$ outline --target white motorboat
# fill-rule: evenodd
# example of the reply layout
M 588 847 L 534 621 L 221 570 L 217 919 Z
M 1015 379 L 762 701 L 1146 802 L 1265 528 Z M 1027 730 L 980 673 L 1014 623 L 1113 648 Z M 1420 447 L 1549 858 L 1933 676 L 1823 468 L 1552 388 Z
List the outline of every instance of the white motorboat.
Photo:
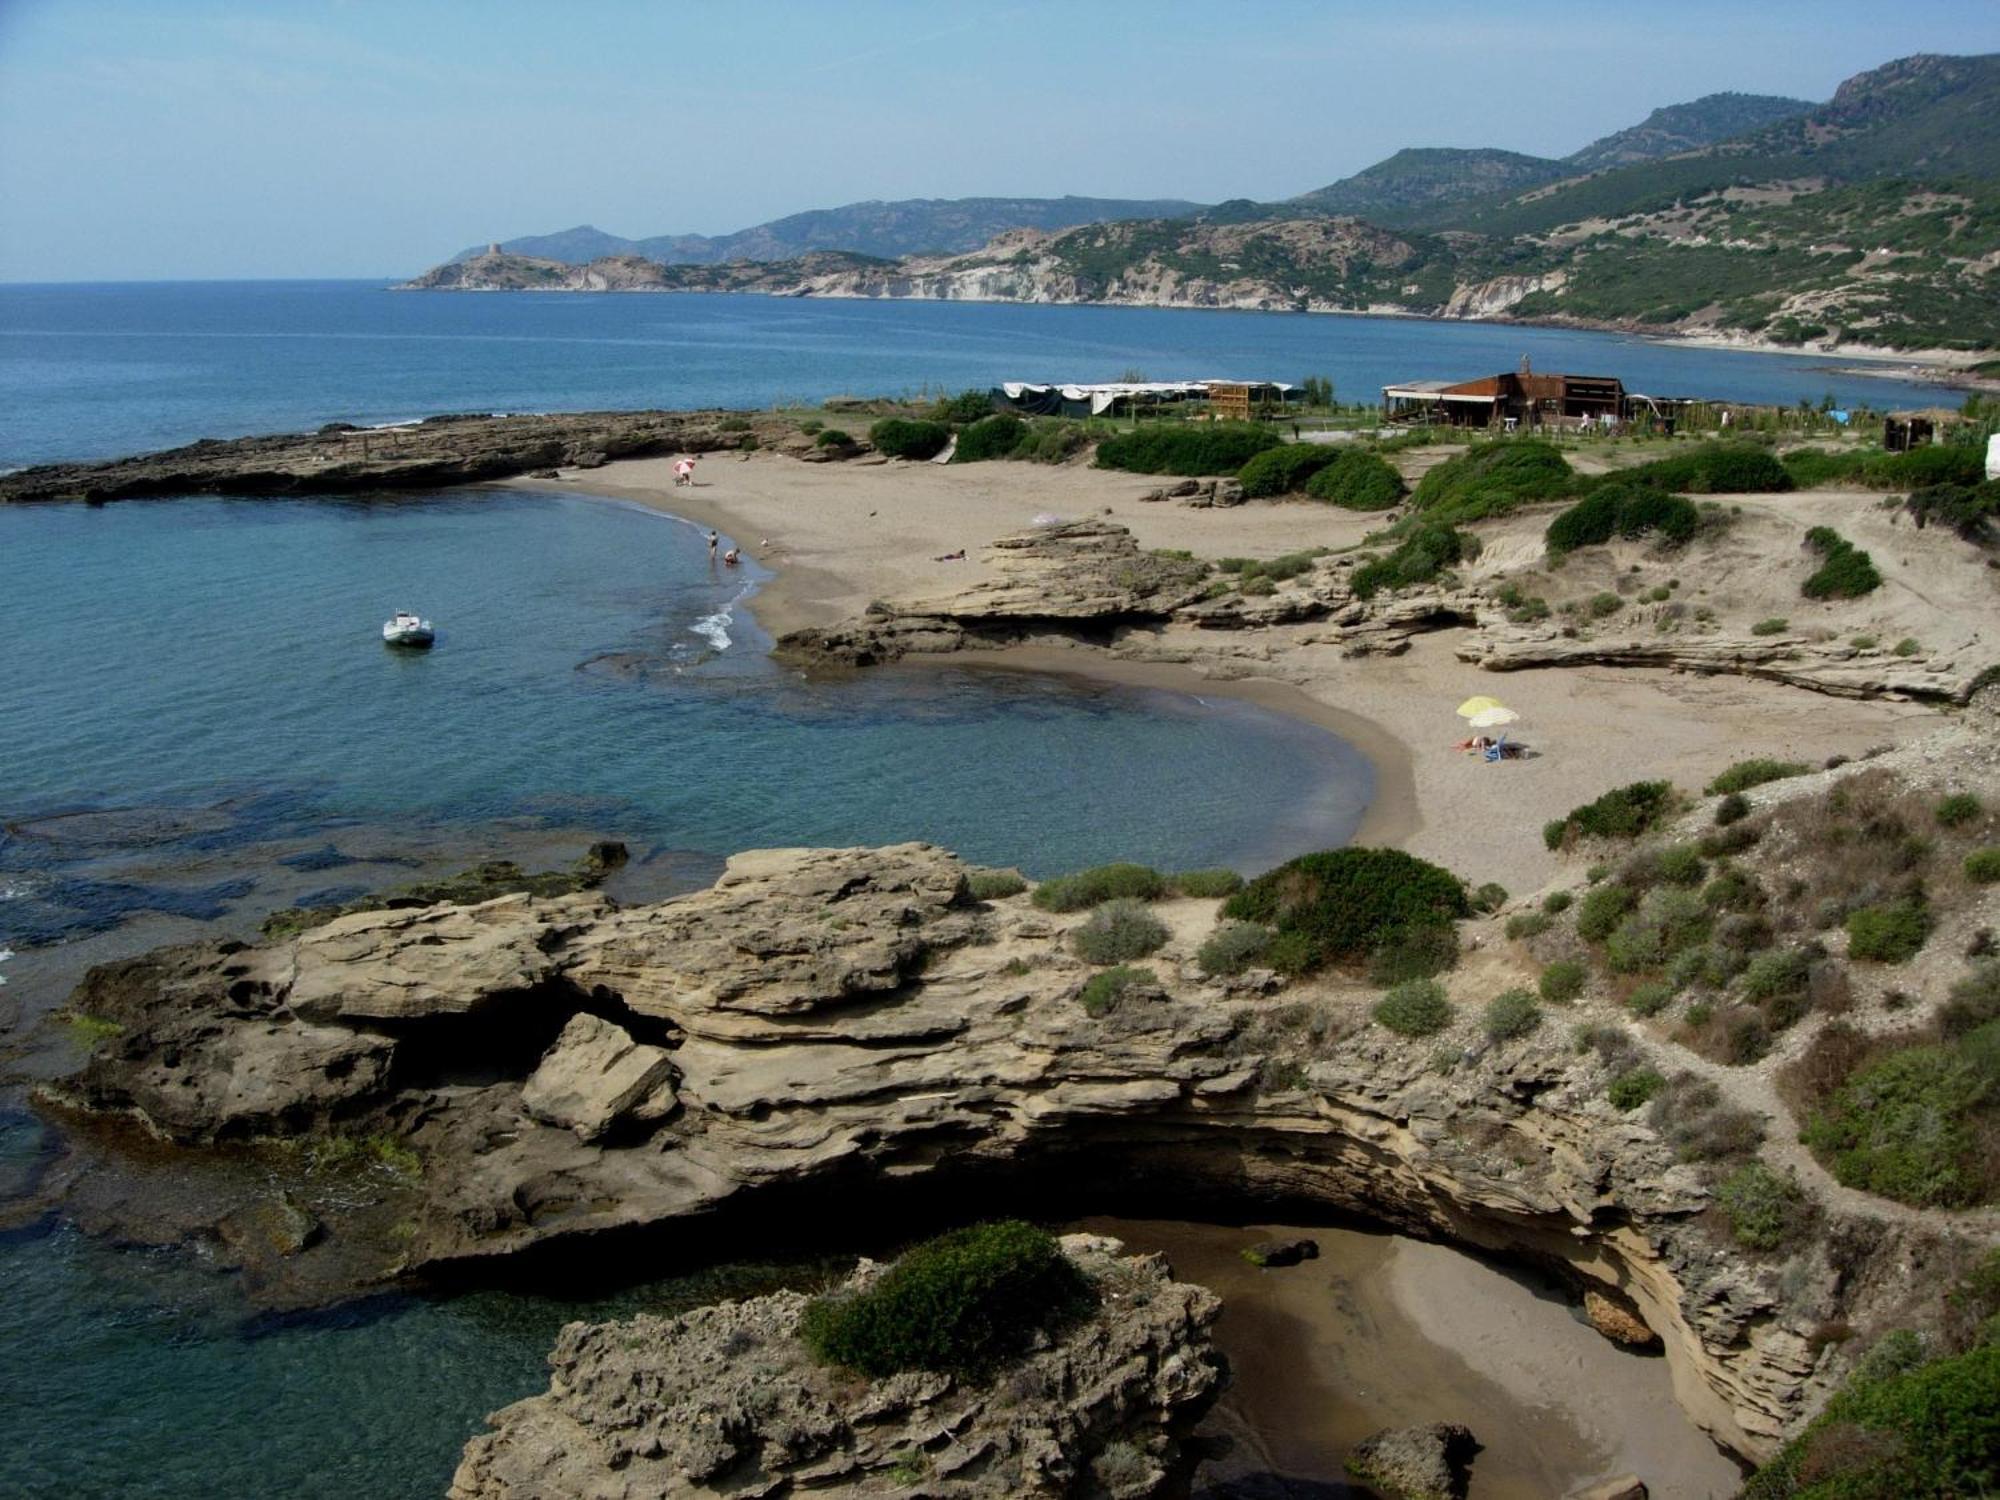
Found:
M 382 626 L 383 641 L 390 646 L 418 649 L 428 649 L 433 645 L 435 638 L 432 622 L 411 612 L 399 612 Z

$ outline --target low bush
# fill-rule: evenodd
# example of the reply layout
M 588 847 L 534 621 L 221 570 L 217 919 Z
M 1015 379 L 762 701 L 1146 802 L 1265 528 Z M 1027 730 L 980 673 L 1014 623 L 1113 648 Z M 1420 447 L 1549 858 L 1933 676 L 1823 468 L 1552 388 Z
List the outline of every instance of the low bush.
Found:
M 1671 985 L 1662 981 L 1650 981 L 1636 986 L 1626 997 L 1624 1006 L 1634 1014 L 1643 1017 L 1655 1016 L 1672 1001 L 1674 992 Z
M 1534 1030 L 1541 1023 L 1542 1013 L 1533 991 L 1517 987 L 1503 991 L 1489 1002 L 1483 1014 L 1483 1024 L 1486 1035 L 1496 1041 L 1517 1038 Z
M 1814 768 L 1804 763 L 1764 758 L 1753 758 L 1734 763 L 1714 778 L 1705 788 L 1705 795 L 1738 793 L 1770 782 L 1809 774 Z M 1719 823 L 1727 820 L 1717 817 Z
M 1423 1037 L 1445 1030 L 1454 1017 L 1454 1011 L 1441 985 L 1431 979 L 1414 979 L 1396 985 L 1374 1006 L 1372 1014 L 1379 1024 L 1406 1037 Z
M 1303 490 L 1310 479 L 1333 460 L 1338 451 L 1324 444 L 1292 443 L 1275 446 L 1258 453 L 1242 466 L 1237 477 L 1247 498 L 1267 498 Z
M 2000 960 L 1988 959 L 1979 961 L 1951 987 L 1945 1002 L 1938 1012 L 1937 1024 L 1941 1035 L 1948 1040 L 1955 1040 L 2000 1017 Z
M 1224 916 L 1273 926 L 1279 934 L 1272 951 L 1273 963 L 1283 956 L 1289 972 L 1303 972 L 1326 964 L 1354 960 L 1386 944 L 1404 929 L 1447 926 L 1469 913 L 1463 886 L 1450 872 L 1399 850 L 1348 848 L 1298 857 L 1250 882 L 1224 905 Z
M 1611 478 L 1615 482 L 1686 494 L 1760 493 L 1791 491 L 1795 486 L 1791 476 L 1773 454 L 1761 447 L 1734 443 L 1711 443 L 1622 471 Z
M 1558 960 L 1546 966 L 1539 977 L 1538 988 L 1542 999 L 1555 1004 L 1569 1005 L 1582 993 L 1588 978 L 1588 971 L 1583 964 L 1572 960 Z
M 1085 1012 L 1093 1017 L 1101 1017 L 1114 1009 L 1127 992 L 1139 986 L 1154 986 L 1158 978 L 1151 969 L 1122 964 L 1093 974 L 1080 989 L 1079 1001 Z
M 994 414 L 994 403 L 989 390 L 969 389 L 953 397 L 942 398 L 934 404 L 930 412 L 931 420 L 952 425 L 962 425 L 972 423 Z
M 1932 923 L 1927 906 L 1913 896 L 1894 901 L 1862 908 L 1847 915 L 1845 925 L 1849 940 L 1848 954 L 1851 958 L 1889 963 L 1901 963 L 1912 957 L 1921 949 L 1929 934 Z
M 1413 496 L 1413 507 L 1435 523 L 1453 525 L 1506 514 L 1525 504 L 1564 498 L 1576 492 L 1580 483 L 1562 453 L 1552 445 L 1537 439 L 1485 442 L 1430 469 L 1419 482 Z
M 1807 532 L 1806 545 L 1822 557 L 1821 566 L 1803 582 L 1801 591 L 1806 597 L 1816 599 L 1859 598 L 1881 586 L 1883 579 L 1867 552 L 1855 547 L 1830 528 L 1814 527 Z
M 1387 987 L 1407 980 L 1426 977 L 1448 970 L 1456 964 L 1459 954 L 1456 928 L 1449 924 L 1420 924 L 1391 929 L 1377 945 L 1369 960 L 1367 976 L 1370 983 Z
M 1165 890 L 1165 879 L 1151 867 L 1129 863 L 1114 863 L 1052 878 L 1037 886 L 1031 899 L 1034 905 L 1043 910 L 1061 913 L 1083 910 L 1116 898 L 1129 898 L 1143 901 L 1157 899 Z
M 1283 581 L 1312 572 L 1316 560 L 1325 555 L 1328 549 L 1314 548 L 1286 554 L 1264 560 L 1230 557 L 1218 560 L 1217 567 L 1222 572 L 1236 575 L 1247 584 L 1252 580 L 1261 579 Z
M 1071 945 L 1080 957 L 1093 964 L 1114 964 L 1149 955 L 1164 945 L 1170 935 L 1167 926 L 1140 901 L 1129 898 L 1116 898 L 1098 905 L 1084 922 L 1071 935 Z
M 1920 530 L 1933 523 L 1948 527 L 1966 541 L 1979 545 L 1989 544 L 1994 538 L 1993 518 L 2000 513 L 2000 480 L 1989 480 L 1981 483 L 1935 485 L 1917 490 L 1906 499 L 1905 506 Z
M 1812 1204 L 1794 1176 L 1781 1176 L 1757 1160 L 1745 1163 L 1719 1185 L 1715 1200 L 1737 1243 L 1748 1249 L 1767 1252 L 1784 1248 L 1803 1238 L 1812 1221 Z
M 1750 628 L 1750 632 L 1753 636 L 1766 637 L 1784 633 L 1789 627 L 1789 619 L 1782 617 L 1768 617 L 1754 623 Z
M 1673 811 L 1676 799 L 1671 783 L 1663 780 L 1633 783 L 1607 792 L 1593 801 L 1573 809 L 1565 818 L 1544 826 L 1544 842 L 1550 850 L 1561 848 L 1574 837 L 1613 838 L 1637 838 Z
M 1470 907 L 1476 914 L 1487 915 L 1497 912 L 1510 899 L 1506 888 L 1498 883 L 1489 881 L 1482 884 L 1471 891 L 1468 898 Z
M 1396 469 L 1377 455 L 1358 448 L 1336 450 L 1335 456 L 1310 477 L 1304 490 L 1309 497 L 1355 511 L 1379 511 L 1396 505 L 1405 495 L 1404 482 Z
M 1562 913 L 1570 908 L 1574 900 L 1573 893 L 1565 889 L 1557 889 L 1545 896 L 1542 902 L 1542 910 L 1553 915 Z
M 885 418 L 872 425 L 869 436 L 870 441 L 877 451 L 889 457 L 922 460 L 932 458 L 946 447 L 951 437 L 950 429 L 942 423 L 900 418 Z
M 1191 477 L 1234 475 L 1255 455 L 1279 444 L 1276 433 L 1261 425 L 1237 423 L 1206 423 L 1200 424 L 1152 423 L 1101 442 L 1094 461 L 1098 467 L 1140 473 Z
M 1977 819 L 1984 810 L 1981 801 L 1976 795 L 1964 793 L 1946 795 L 1936 803 L 1933 812 L 1936 821 L 1942 826 L 1949 828 L 1959 828 Z
M 1620 1112 L 1630 1112 L 1650 1102 L 1665 1085 L 1665 1078 L 1653 1068 L 1643 1066 L 1624 1071 L 1613 1078 L 1607 1087 L 1606 1098 Z
M 851 435 L 843 430 L 834 428 L 825 428 L 818 433 L 815 439 L 815 445 L 822 449 L 846 449 L 856 446 Z
M 1657 972 L 1683 951 L 1706 941 L 1712 920 L 1708 906 L 1696 892 L 1664 886 L 1647 892 L 1634 911 L 1623 918 L 1605 941 L 1605 959 L 1612 972 L 1623 974 Z
M 1620 922 L 1636 903 L 1636 896 L 1621 884 L 1602 884 L 1586 892 L 1578 908 L 1577 928 L 1578 936 L 1589 942 L 1603 942 L 1616 929 Z
M 1615 593 L 1607 591 L 1600 591 L 1589 598 L 1584 604 L 1584 612 L 1592 619 L 1603 619 L 1623 609 L 1623 599 Z
M 1762 1141 L 1765 1128 L 1759 1115 L 1725 1104 L 1719 1086 L 1688 1073 L 1680 1073 L 1669 1079 L 1651 1103 L 1648 1122 L 1664 1137 L 1679 1159 L 1687 1162 L 1740 1160 L 1752 1156 Z
M 1275 933 L 1271 928 L 1253 922 L 1225 921 L 1219 925 L 1201 945 L 1196 954 L 1196 961 L 1203 973 L 1212 976 L 1227 976 L 1241 973 L 1266 956 Z
M 1519 940 L 1537 936 L 1548 930 L 1552 923 L 1552 918 L 1543 911 L 1517 913 L 1509 917 L 1505 925 L 1505 934 L 1510 939 Z
M 1244 884 L 1242 876 L 1234 870 L 1225 868 L 1211 868 L 1177 873 L 1166 878 L 1169 892 L 1183 897 L 1198 899 L 1221 899 L 1235 894 Z
M 1989 884 L 2000 880 L 2000 846 L 1990 846 L 1973 851 L 1965 856 L 1961 867 L 1967 879 L 1980 884 Z
M 1017 417 L 1003 413 L 984 417 L 961 429 L 952 463 L 971 463 L 1012 457 L 1029 432 L 1027 424 Z
M 1999 1164 L 1984 1146 L 1999 1102 L 1995 1071 L 2000 1069 L 2000 1022 L 1988 1022 L 1951 1042 L 1905 1047 L 1857 1070 L 1809 1116 L 1802 1138 L 1842 1184 L 1920 1206 L 1964 1207 L 1990 1198 Z
M 798 1327 L 801 1339 L 816 1358 L 877 1378 L 916 1368 L 979 1375 L 1029 1346 L 1041 1334 L 1086 1313 L 1098 1300 L 1089 1282 L 1047 1233 L 1021 1221 L 1000 1221 L 954 1231 L 908 1251 L 867 1291 L 817 1299 L 807 1305 Z
M 1010 870 L 975 870 L 968 877 L 968 890 L 974 899 L 982 901 L 1002 900 L 1019 894 L 1027 888 L 1027 883 L 1018 872 Z
M 1350 583 L 1356 597 L 1366 600 L 1385 589 L 1393 590 L 1433 581 L 1451 565 L 1477 556 L 1479 548 L 1477 538 L 1444 525 L 1419 525 L 1389 554 L 1370 560 L 1355 570 Z
M 1651 534 L 1672 545 L 1690 540 L 1699 529 L 1700 513 L 1695 505 L 1684 498 L 1652 489 L 1613 482 L 1600 486 L 1575 505 L 1559 514 L 1548 527 L 1544 537 L 1549 555 L 1559 558 L 1583 547 L 1608 543 L 1615 536 L 1633 540 Z
M 1714 821 L 1720 827 L 1725 827 L 1738 822 L 1749 815 L 1752 806 L 1741 793 L 1733 792 L 1722 797 L 1714 810 Z

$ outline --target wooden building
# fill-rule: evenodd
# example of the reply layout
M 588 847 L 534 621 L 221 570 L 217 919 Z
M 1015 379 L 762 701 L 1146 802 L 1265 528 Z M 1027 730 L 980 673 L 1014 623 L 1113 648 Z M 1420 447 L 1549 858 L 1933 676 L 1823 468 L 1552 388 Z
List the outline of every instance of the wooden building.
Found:
M 1536 374 L 1524 359 L 1521 370 L 1465 382 L 1415 381 L 1383 388 L 1384 417 L 1389 423 L 1513 429 L 1547 426 L 1579 427 L 1588 423 L 1617 423 L 1625 418 L 1627 397 L 1621 381 L 1614 377 L 1561 374 Z

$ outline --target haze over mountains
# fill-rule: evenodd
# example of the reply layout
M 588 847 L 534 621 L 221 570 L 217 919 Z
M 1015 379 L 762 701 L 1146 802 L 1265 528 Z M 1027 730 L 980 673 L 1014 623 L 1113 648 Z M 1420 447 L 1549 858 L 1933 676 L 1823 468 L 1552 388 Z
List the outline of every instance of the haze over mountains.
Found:
M 822 296 L 915 297 L 1416 313 L 1710 333 L 1763 342 L 2000 349 L 2000 57 L 1914 56 L 1854 76 L 1826 104 L 1725 93 L 1663 109 L 1558 161 L 1494 148 L 1415 148 L 1284 203 L 1135 205 L 1117 200 L 915 200 L 802 214 L 698 244 L 699 262 L 641 248 L 684 241 L 621 241 L 592 230 L 520 242 L 435 269 L 410 284 L 423 289 L 752 290 Z

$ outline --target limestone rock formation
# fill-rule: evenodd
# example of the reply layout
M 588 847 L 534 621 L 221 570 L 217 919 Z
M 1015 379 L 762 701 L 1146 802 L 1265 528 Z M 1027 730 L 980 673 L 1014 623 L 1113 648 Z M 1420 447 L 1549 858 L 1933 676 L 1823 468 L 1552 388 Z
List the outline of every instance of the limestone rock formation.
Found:
M 1469 1429 L 1457 1424 L 1437 1423 L 1382 1431 L 1358 1444 L 1348 1461 L 1349 1471 L 1399 1500 L 1464 1500 L 1469 1480 L 1468 1466 L 1480 1446 Z
M 550 1389 L 492 1414 L 492 1432 L 471 1439 L 451 1486 L 452 1500 L 508 1500 L 512 1497 L 660 1497 L 810 1493 L 839 1497 L 910 1492 L 969 1500 L 1072 1495 L 1093 1482 L 1132 1500 L 1156 1493 L 1177 1455 L 1175 1437 L 1197 1418 L 1224 1381 L 1224 1366 L 1208 1335 L 1221 1303 L 1205 1289 L 1175 1281 L 1159 1256 L 1123 1258 L 1117 1240 L 1071 1235 L 1062 1246 L 1101 1294 L 1096 1312 L 984 1382 L 924 1371 L 871 1380 L 814 1363 L 795 1333 L 807 1298 L 791 1291 L 676 1315 L 564 1328 L 550 1356 Z M 883 1269 L 865 1262 L 847 1286 L 859 1290 Z
M 1159 978 L 1094 1016 L 1077 999 L 1090 970 L 1069 948 L 1075 917 L 1043 914 L 1025 899 L 974 901 L 960 860 L 915 843 L 880 849 L 763 851 L 734 857 L 714 888 L 628 909 L 590 892 L 358 914 L 261 946 L 199 944 L 92 971 L 73 1004 L 123 1027 L 51 1101 L 141 1120 L 155 1135 L 186 1143 L 350 1134 L 389 1139 L 420 1162 L 374 1274 L 421 1273 L 649 1226 L 709 1223 L 809 1188 L 856 1196 L 922 1182 L 943 1190 L 1058 1181 L 1077 1193 L 1198 1192 L 1303 1202 L 1540 1263 L 1610 1295 L 1662 1341 L 1682 1405 L 1736 1452 L 1765 1454 L 1812 1410 L 1839 1373 L 1837 1354 L 1812 1336 L 1825 1317 L 1865 1317 L 1867 1288 L 1898 1283 L 1832 1260 L 1833 1231 L 1784 1267 L 1719 1246 L 1706 1226 L 1711 1190 L 1645 1123 L 1611 1109 L 1594 1053 L 1474 1039 L 1441 1071 L 1435 1038 L 1415 1045 L 1346 1019 L 1373 999 L 1206 978 L 1181 938 L 1148 962 Z M 350 1242 L 331 1216 L 313 1244 L 279 1233 L 302 1274 Z M 1860 1239 L 1869 1266 L 1923 1252 L 1894 1224 Z

